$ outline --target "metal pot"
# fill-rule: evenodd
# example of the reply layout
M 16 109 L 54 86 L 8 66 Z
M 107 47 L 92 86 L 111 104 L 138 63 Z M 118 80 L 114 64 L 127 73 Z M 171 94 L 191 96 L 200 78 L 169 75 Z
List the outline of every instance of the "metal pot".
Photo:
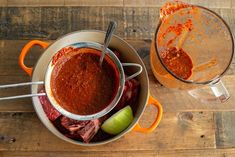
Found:
M 104 141 L 91 143 L 85 143 L 71 139 L 65 136 L 57 130 L 47 117 L 38 98 L 39 97 L 32 97 L 33 106 L 38 116 L 44 125 L 54 134 L 60 138 L 71 143 L 86 146 L 99 145 L 111 142 L 121 137 L 125 134 L 132 130 L 140 132 L 147 133 L 152 132 L 156 128 L 160 121 L 162 116 L 162 107 L 160 103 L 149 94 L 149 82 L 147 72 L 143 62 L 134 49 L 126 42 L 119 37 L 114 35 L 111 41 L 110 46 L 116 49 L 120 52 L 124 62 L 128 62 L 140 64 L 143 68 L 142 72 L 137 78 L 140 83 L 140 92 L 139 97 L 137 103 L 137 108 L 134 114 L 134 119 L 130 126 L 125 130 L 119 134 L 114 137 Z M 60 38 L 53 43 L 49 45 L 48 43 L 42 41 L 34 40 L 25 45 L 19 57 L 19 64 L 24 71 L 30 76 L 32 77 L 32 82 L 36 82 L 44 79 L 47 71 L 47 66 L 51 60 L 54 54 L 63 48 L 70 45 L 79 43 L 84 42 L 89 42 L 102 43 L 106 32 L 101 31 L 91 30 L 85 31 L 79 31 L 68 34 Z M 149 128 L 143 128 L 139 125 L 138 121 L 143 113 L 145 109 L 145 107 L 150 104 L 151 104 L 157 107 L 158 111 L 156 118 L 152 124 Z M 44 53 L 41 56 L 34 67 L 27 67 L 24 63 L 25 56 L 34 45 L 39 45 L 45 49 Z M 37 93 L 39 85 L 37 84 L 31 86 L 31 93 Z

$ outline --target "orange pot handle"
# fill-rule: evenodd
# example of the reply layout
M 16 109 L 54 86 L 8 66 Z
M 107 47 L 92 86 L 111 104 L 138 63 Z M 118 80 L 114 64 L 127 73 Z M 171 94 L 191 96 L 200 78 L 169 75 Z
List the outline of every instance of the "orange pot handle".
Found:
M 148 105 L 153 105 L 157 107 L 158 111 L 158 112 L 157 116 L 155 120 L 149 128 L 142 128 L 139 123 L 137 123 L 133 130 L 134 131 L 136 131 L 144 133 L 149 133 L 153 132 L 158 125 L 162 117 L 163 111 L 161 104 L 155 99 L 150 95 L 148 101 Z
M 34 45 L 38 45 L 44 48 L 44 49 L 48 47 L 49 45 L 48 43 L 41 41 L 37 40 L 33 40 L 29 42 L 28 42 L 24 47 L 21 52 L 19 57 L 19 61 L 18 61 L 21 68 L 30 76 L 32 75 L 33 68 L 32 67 L 28 67 L 24 64 L 24 60 L 27 53 L 29 52 L 30 48 L 34 46 Z

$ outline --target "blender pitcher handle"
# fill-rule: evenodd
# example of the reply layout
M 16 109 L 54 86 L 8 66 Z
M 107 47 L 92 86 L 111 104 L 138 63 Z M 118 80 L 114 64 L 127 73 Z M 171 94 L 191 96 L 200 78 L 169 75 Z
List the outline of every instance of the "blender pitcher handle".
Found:
M 210 87 L 217 99 L 218 98 L 220 101 L 220 102 L 224 102 L 228 100 L 230 97 L 230 95 L 228 91 L 221 80 L 220 79 L 215 82 L 210 84 Z
M 143 69 L 141 65 L 140 64 L 132 63 L 122 63 L 123 68 L 124 67 L 127 66 L 131 66 L 138 67 L 139 68 L 137 72 L 133 74 L 132 75 L 125 78 L 125 81 L 127 81 L 134 78 L 139 75 L 142 71 Z

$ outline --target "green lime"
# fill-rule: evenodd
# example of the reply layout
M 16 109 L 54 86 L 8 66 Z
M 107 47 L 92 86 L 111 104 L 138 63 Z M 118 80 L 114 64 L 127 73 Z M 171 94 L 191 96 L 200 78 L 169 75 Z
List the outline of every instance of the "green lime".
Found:
M 102 124 L 101 129 L 105 132 L 111 134 L 116 135 L 123 131 L 124 130 L 130 125 L 133 120 L 133 114 L 132 110 L 130 106 L 126 106 L 126 107 L 122 109 L 113 115 Z

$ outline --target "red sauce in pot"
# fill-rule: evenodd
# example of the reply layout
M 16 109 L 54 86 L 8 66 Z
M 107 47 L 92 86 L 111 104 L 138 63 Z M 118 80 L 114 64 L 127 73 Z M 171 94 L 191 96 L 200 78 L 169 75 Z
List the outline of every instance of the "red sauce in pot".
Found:
M 111 102 L 117 93 L 119 82 L 119 75 L 117 71 L 116 67 L 110 58 L 106 56 L 103 61 L 102 68 L 99 64 L 100 52 L 97 50 L 89 48 L 84 48 L 76 49 L 68 49 L 70 53 L 65 53 L 65 50 L 61 51 L 64 55 L 56 55 L 53 59 L 53 63 L 55 66 L 52 72 L 51 79 L 51 87 L 52 93 L 57 102 L 66 110 L 72 113 L 82 115 L 88 115 L 96 113 L 102 110 L 108 106 Z

